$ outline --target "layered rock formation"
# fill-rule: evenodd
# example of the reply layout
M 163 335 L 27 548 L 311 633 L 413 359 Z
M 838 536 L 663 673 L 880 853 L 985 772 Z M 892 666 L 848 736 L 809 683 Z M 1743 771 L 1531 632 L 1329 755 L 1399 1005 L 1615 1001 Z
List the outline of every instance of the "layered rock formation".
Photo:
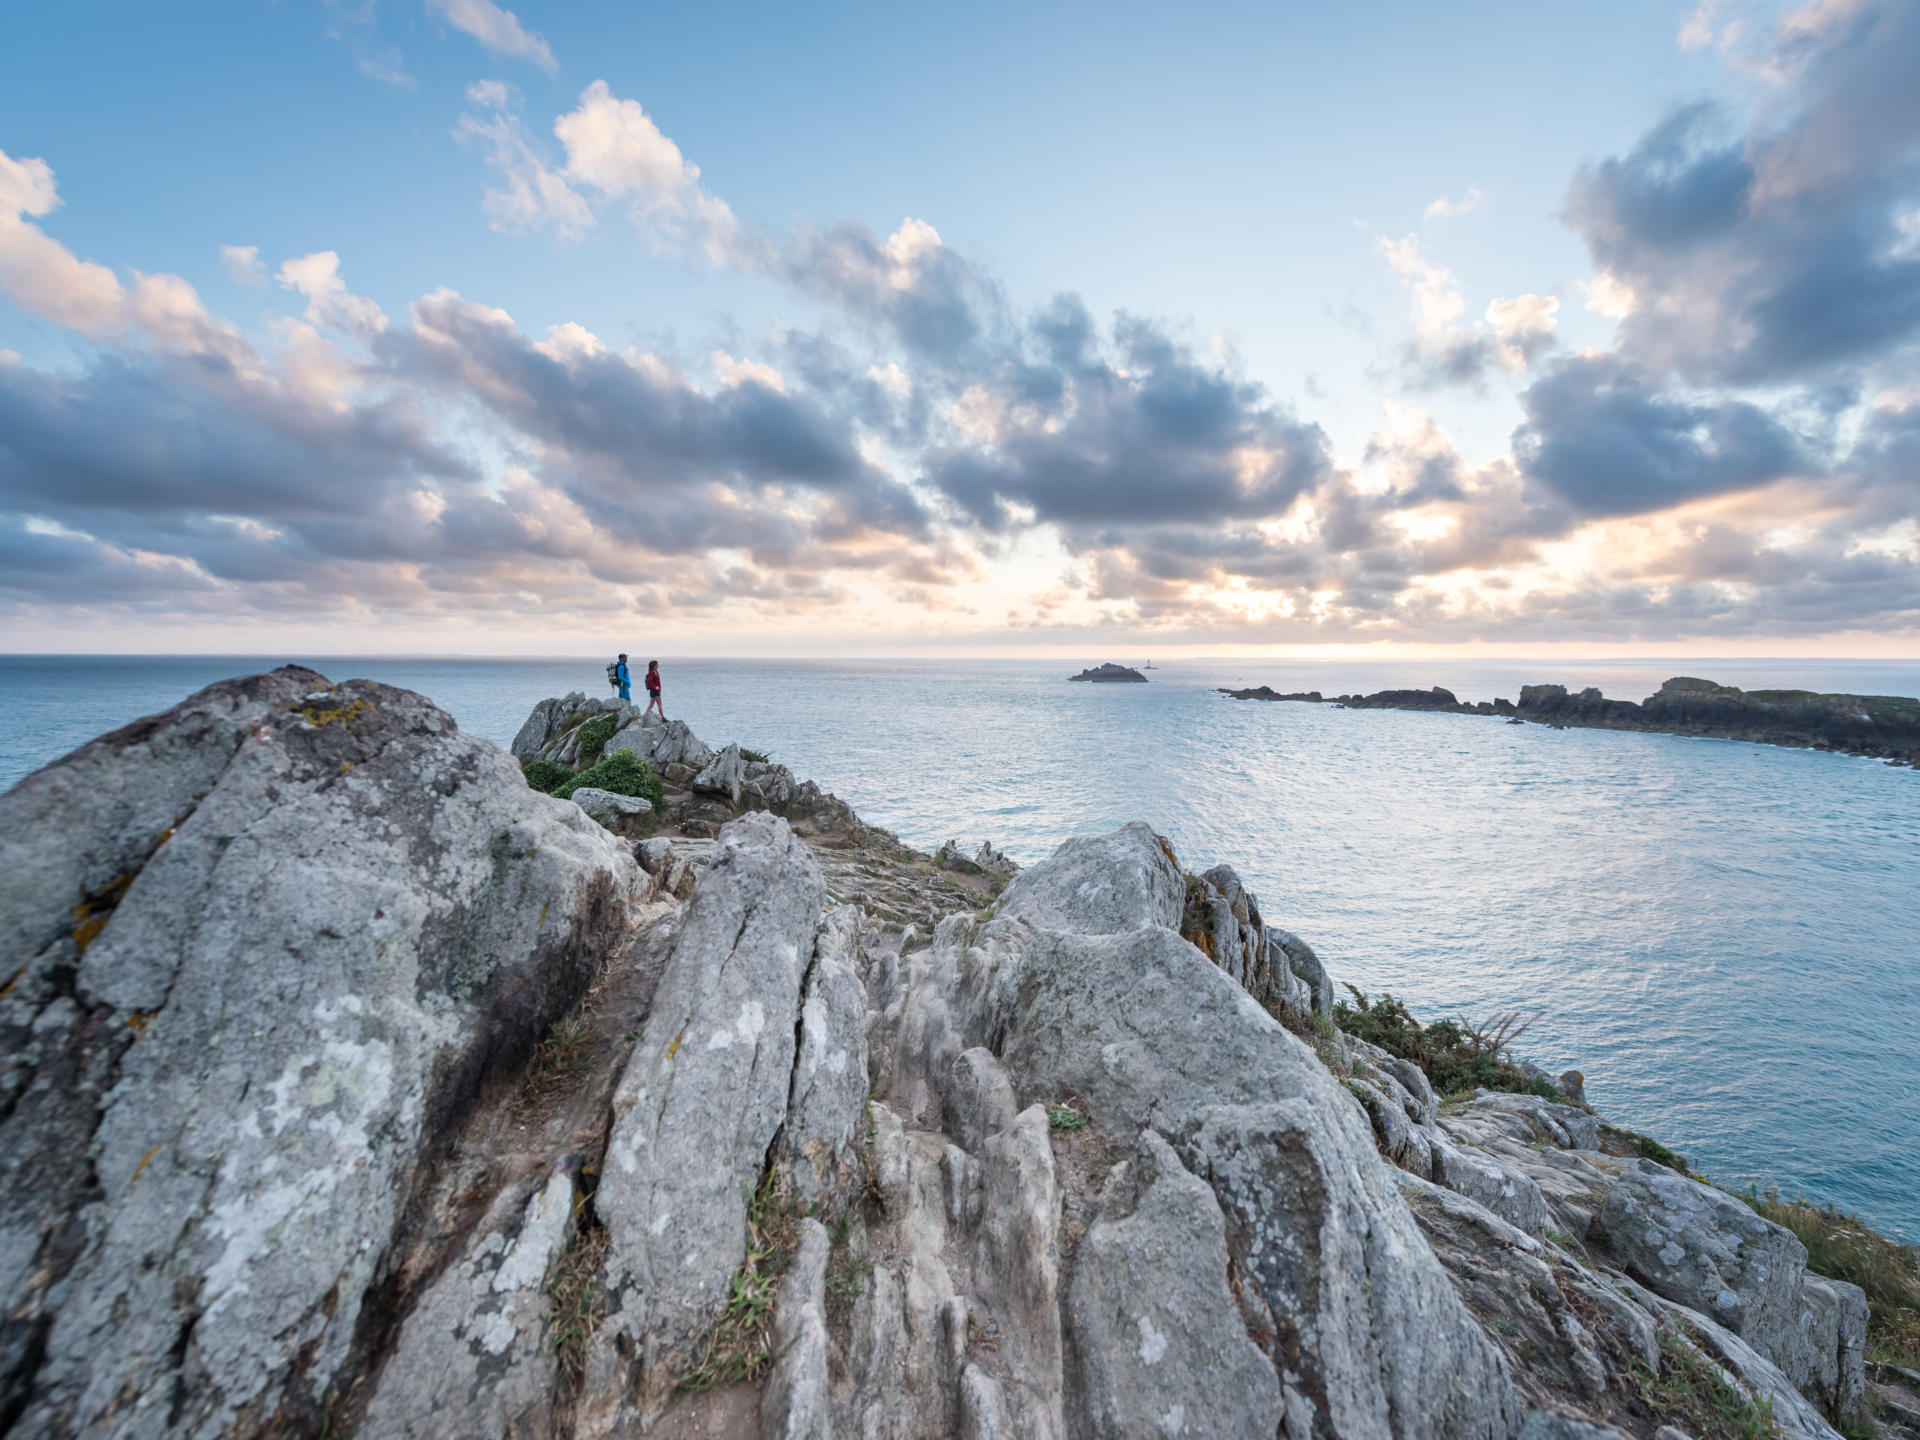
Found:
M 1547 684 L 1522 687 L 1517 705 L 1504 699 L 1464 704 L 1448 689 L 1400 690 L 1334 697 L 1331 703 L 1351 709 L 1392 709 L 1503 716 L 1557 726 L 1637 730 L 1827 750 L 1920 765 L 1920 700 L 1899 697 L 1826 694 L 1795 690 L 1746 691 L 1691 677 L 1675 677 L 1642 703 L 1607 699 L 1593 686 L 1571 695 L 1564 686 Z M 1237 699 L 1325 703 L 1319 691 L 1282 694 L 1262 686 L 1218 691 Z
M 924 857 L 824 801 L 793 806 L 806 787 L 672 727 L 574 697 L 536 708 L 515 751 L 576 763 L 589 717 L 673 778 L 661 833 L 633 844 L 523 782 L 510 759 L 406 692 L 291 670 L 223 685 L 80 750 L 0 798 L 0 935 L 6 936 L 2 1424 L 25 1436 L 850 1436 L 1647 1437 L 1687 1415 L 1676 1394 L 1770 1410 L 1779 1434 L 1828 1440 L 1863 1401 L 1860 1292 L 1810 1275 L 1794 1237 L 1698 1182 L 1613 1152 L 1591 1111 L 1525 1094 L 1437 1098 L 1419 1068 L 1329 1026 L 1331 984 L 1310 947 L 1272 923 L 1229 865 L 1194 872 L 1145 824 L 1075 841 L 1017 874 L 991 847 Z M 883 919 L 849 895 L 860 884 L 944 913 L 933 926 Z

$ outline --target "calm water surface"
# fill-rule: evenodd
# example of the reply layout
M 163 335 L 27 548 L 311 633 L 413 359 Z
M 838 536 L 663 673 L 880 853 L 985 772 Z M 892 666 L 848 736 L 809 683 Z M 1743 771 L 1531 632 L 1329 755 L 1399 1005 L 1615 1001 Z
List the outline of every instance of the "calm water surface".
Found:
M 1658 1135 L 1729 1186 L 1771 1185 L 1838 1203 L 1920 1241 L 1920 772 L 1843 757 L 1721 741 L 1511 725 L 1496 719 L 1230 701 L 1211 687 L 1260 683 L 1332 693 L 1442 684 L 1469 700 L 1516 696 L 1520 684 L 1552 680 L 1639 700 L 1675 671 L 1674 662 L 1557 664 L 1198 662 L 1155 669 L 1151 686 L 1065 685 L 1079 663 L 663 661 L 668 711 L 715 745 L 733 739 L 765 749 L 917 845 L 990 838 L 1028 864 L 1065 839 L 1142 817 L 1170 836 L 1189 869 L 1231 862 L 1260 897 L 1265 914 L 1311 941 L 1338 979 L 1401 996 L 1424 1018 L 1519 1009 L 1538 1016 L 1520 1049 L 1553 1070 L 1577 1065 L 1608 1118 Z M 110 727 L 168 706 L 208 681 L 281 662 L 230 657 L 137 659 L 0 657 L 0 787 Z M 506 744 L 535 700 L 572 689 L 601 693 L 601 661 L 379 660 L 306 659 L 335 680 L 362 675 L 428 693 L 475 733 Z M 1920 664 L 1689 661 L 1687 672 L 1741 685 L 1920 695 Z

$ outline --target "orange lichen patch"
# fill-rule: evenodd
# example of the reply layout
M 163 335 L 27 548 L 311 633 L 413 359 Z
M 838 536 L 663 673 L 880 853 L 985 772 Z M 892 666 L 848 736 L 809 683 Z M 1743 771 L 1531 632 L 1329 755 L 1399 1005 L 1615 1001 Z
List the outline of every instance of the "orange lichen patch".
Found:
M 0 986 L 0 999 L 3 999 L 12 992 L 20 978 L 24 975 L 26 966 L 22 965 L 13 972 L 6 982 L 4 986 Z
M 158 1152 L 161 1146 L 157 1144 L 147 1152 L 139 1162 L 129 1181 L 129 1190 L 138 1183 L 151 1160 Z
M 1180 865 L 1170 841 L 1156 832 L 1154 837 L 1166 857 L 1176 870 L 1180 870 Z
M 129 874 L 117 878 L 101 889 L 86 896 L 80 905 L 73 907 L 71 912 L 74 924 L 73 936 L 77 949 L 84 952 L 105 927 L 113 912 L 124 896 L 134 877 Z
M 351 730 L 359 717 L 376 709 L 372 702 L 363 697 L 357 697 L 343 706 L 323 707 L 312 705 L 303 706 L 297 712 L 311 725 L 318 727 L 338 723 Z
M 126 1023 L 136 1034 L 143 1033 L 145 1029 L 158 1012 L 154 1011 L 133 1011 L 127 1016 Z

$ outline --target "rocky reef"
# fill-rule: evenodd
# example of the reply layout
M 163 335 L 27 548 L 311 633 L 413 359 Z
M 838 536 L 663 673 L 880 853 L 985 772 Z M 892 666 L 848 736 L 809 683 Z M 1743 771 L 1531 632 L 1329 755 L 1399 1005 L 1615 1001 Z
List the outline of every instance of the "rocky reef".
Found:
M 1278 693 L 1266 686 L 1218 691 L 1235 699 L 1327 703 L 1350 709 L 1390 709 L 1501 716 L 1555 726 L 1636 730 L 1835 751 L 1920 766 L 1920 700 L 1900 697 L 1826 694 L 1797 690 L 1747 691 L 1691 677 L 1674 677 L 1642 703 L 1607 699 L 1597 687 L 1570 694 L 1564 685 L 1546 684 L 1522 687 L 1517 704 L 1504 699 L 1466 704 L 1446 689 L 1381 691 L 1370 695 L 1341 695 L 1328 702 L 1319 692 Z
M 1147 677 L 1138 670 L 1107 662 L 1068 678 L 1072 681 L 1102 683 L 1149 683 Z
M 920 854 L 770 761 L 610 703 L 570 696 L 536 706 L 508 756 L 412 693 L 291 668 L 222 684 L 74 752 L 0 797 L 0 1286 L 0 1428 L 21 1436 L 706 1437 L 1307 1437 L 1506 1440 L 1856 1434 L 1875 1404 L 1888 1435 L 1902 1422 L 1867 1385 L 1863 1292 L 1810 1272 L 1801 1242 L 1736 1199 L 1638 1155 L 1585 1106 L 1577 1077 L 1437 1096 L 1422 1066 L 1335 1026 L 1334 986 L 1309 944 L 1274 924 L 1229 865 L 1191 868 L 1146 823 L 1072 841 L 1024 871 L 989 846 Z M 524 779 L 541 763 L 581 775 L 625 750 L 662 781 L 642 812 L 553 797 Z

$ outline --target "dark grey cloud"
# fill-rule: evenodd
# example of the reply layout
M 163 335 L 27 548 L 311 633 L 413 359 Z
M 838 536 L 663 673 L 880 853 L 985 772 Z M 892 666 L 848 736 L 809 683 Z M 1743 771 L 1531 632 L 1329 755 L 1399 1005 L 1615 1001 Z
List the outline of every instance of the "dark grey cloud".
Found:
M 1022 511 L 1075 532 L 1120 532 L 1132 526 L 1172 522 L 1198 524 L 1281 514 L 1332 469 L 1328 439 L 1318 425 L 1302 421 L 1260 386 L 1208 361 L 1152 323 L 1125 315 L 1116 320 L 1104 348 L 1079 300 L 1066 296 L 1037 317 L 1022 348 L 1003 358 L 993 393 L 992 433 L 956 439 L 928 453 L 926 479 L 974 522 L 988 529 L 1007 529 Z
M 1522 395 L 1526 421 L 1514 434 L 1514 453 L 1529 475 L 1585 516 L 1627 515 L 1670 508 L 1705 496 L 1759 486 L 1808 469 L 1811 462 L 1798 438 L 1762 407 L 1733 397 L 1694 401 L 1663 390 L 1644 371 L 1615 354 L 1577 356 L 1560 363 Z
M 1702 102 L 1675 110 L 1626 154 L 1582 169 L 1573 182 L 1565 216 L 1590 247 L 1595 264 L 1632 289 L 1639 302 L 1622 327 L 1622 346 L 1646 363 L 1670 368 L 1691 381 L 1757 384 L 1809 379 L 1834 368 L 1870 364 L 1912 345 L 1920 335 L 1920 248 L 1903 224 L 1920 204 L 1920 11 L 1908 0 L 1824 8 L 1814 27 L 1796 26 L 1775 34 L 1755 63 L 1784 78 L 1768 102 L 1739 127 L 1722 107 Z

